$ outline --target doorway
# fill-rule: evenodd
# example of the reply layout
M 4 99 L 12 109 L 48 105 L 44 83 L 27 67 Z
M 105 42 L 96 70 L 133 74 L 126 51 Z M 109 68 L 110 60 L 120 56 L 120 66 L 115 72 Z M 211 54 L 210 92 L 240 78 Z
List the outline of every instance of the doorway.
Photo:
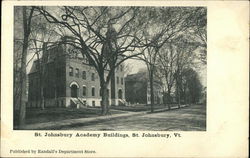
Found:
M 73 98 L 77 98 L 78 96 L 78 89 L 77 85 L 73 84 L 72 86 L 71 84 L 71 97 Z

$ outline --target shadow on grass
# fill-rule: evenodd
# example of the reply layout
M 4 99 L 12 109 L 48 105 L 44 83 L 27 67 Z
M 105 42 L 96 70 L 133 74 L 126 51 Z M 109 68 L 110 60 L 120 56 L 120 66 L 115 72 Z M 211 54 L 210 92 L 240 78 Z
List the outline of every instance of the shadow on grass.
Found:
M 147 112 L 147 114 L 160 113 L 161 112 L 170 111 L 182 109 L 187 107 L 189 106 L 184 106 L 186 107 L 182 107 L 178 108 L 180 107 L 174 107 L 173 109 L 173 107 L 169 109 L 170 108 L 160 109 L 153 109 L 156 111 L 150 112 L 152 111 Z
M 137 112 L 149 111 L 151 110 L 151 106 L 150 105 L 146 105 L 140 104 L 139 105 L 127 106 L 111 106 L 111 110 L 112 109 L 124 111 Z M 161 109 L 165 109 L 169 107 L 166 105 L 162 105 L 162 104 L 160 105 L 154 105 L 154 110 Z M 171 104 L 170 107 L 176 106 L 175 104 Z
M 71 119 L 86 118 L 101 116 L 101 108 L 82 108 L 78 109 L 74 108 L 45 108 L 44 110 L 33 108 L 29 108 L 31 109 L 26 109 L 26 121 L 25 119 L 26 124 L 42 123 L 47 122 L 53 122 L 58 121 Z M 18 112 L 15 112 L 14 115 L 15 120 L 14 121 L 14 126 L 16 126 L 18 122 Z M 122 111 L 118 111 L 110 110 L 110 114 L 114 114 L 125 113 Z

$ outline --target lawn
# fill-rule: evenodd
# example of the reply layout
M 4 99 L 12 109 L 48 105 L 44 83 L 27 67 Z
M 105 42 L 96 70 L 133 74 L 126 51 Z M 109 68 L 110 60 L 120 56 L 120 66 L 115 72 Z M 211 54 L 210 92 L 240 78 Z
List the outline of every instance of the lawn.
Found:
M 149 111 L 151 110 L 151 106 L 149 105 L 141 104 L 137 104 L 139 105 L 127 106 L 111 106 L 111 109 L 113 109 L 125 111 L 138 112 L 145 111 Z M 154 105 L 154 109 L 156 110 L 157 109 L 161 109 L 168 108 L 168 106 L 162 105 Z M 175 105 L 171 105 L 171 107 L 173 106 Z
M 101 112 L 101 108 L 99 107 L 92 107 L 76 109 L 76 108 L 58 108 L 52 107 L 54 108 L 46 108 L 43 110 L 35 108 L 27 108 L 26 113 L 26 124 L 40 123 L 56 121 L 71 119 L 84 118 L 95 117 L 100 116 Z M 144 105 L 140 104 L 142 105 L 126 106 L 110 106 L 110 114 L 116 114 L 128 112 L 133 112 L 150 111 L 151 108 L 150 105 Z M 156 109 L 160 109 L 167 108 L 166 106 L 162 105 L 155 105 L 154 107 L 155 111 Z M 14 125 L 17 125 L 18 121 L 17 122 L 18 116 L 15 117 Z
M 84 118 L 95 117 L 100 116 L 101 112 L 101 108 L 82 108 L 78 109 L 74 108 L 45 108 L 44 110 L 32 108 L 33 109 L 27 109 L 26 112 L 26 124 L 40 123 L 47 122 L 64 120 L 71 119 Z M 110 110 L 110 113 L 113 114 L 124 113 L 124 111 L 112 110 Z M 16 125 L 17 121 L 17 119 L 15 122 Z M 18 115 L 17 117 L 14 118 L 18 118 Z

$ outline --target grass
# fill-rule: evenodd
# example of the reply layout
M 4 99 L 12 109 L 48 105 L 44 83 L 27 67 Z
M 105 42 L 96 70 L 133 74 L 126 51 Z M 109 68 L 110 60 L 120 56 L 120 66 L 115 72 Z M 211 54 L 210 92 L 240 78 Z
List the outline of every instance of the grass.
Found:
M 35 108 L 28 108 L 26 111 L 26 124 L 42 123 L 47 122 L 52 122 L 70 119 L 84 118 L 95 117 L 100 116 L 101 112 L 101 108 L 99 107 L 92 107 L 76 109 L 77 108 L 58 108 L 52 107 L 54 108 L 46 108 L 43 110 Z M 152 110 L 150 105 L 145 105 L 139 104 L 141 105 L 129 106 L 110 106 L 110 114 L 116 114 L 128 112 L 137 112 L 148 111 Z M 154 105 L 154 110 L 168 108 L 167 106 L 161 105 Z M 15 115 L 14 125 L 17 125 L 18 121 L 18 112 L 16 112 Z M 170 105 L 173 106 L 175 105 Z
M 145 111 L 149 111 L 151 110 L 151 106 L 150 105 L 146 105 L 140 104 L 139 105 L 129 106 L 111 106 L 111 109 L 126 111 L 137 112 Z M 169 106 L 162 105 L 154 105 L 154 110 L 159 109 L 169 108 L 167 107 Z M 171 105 L 171 107 L 173 106 L 175 105 Z
M 31 109 L 27 109 L 26 112 L 26 124 L 40 123 L 65 120 L 70 119 L 84 118 L 95 117 L 100 116 L 101 112 L 101 108 L 82 108 L 78 109 L 74 108 L 45 108 L 44 110 L 33 108 Z M 110 110 L 111 115 L 112 114 L 115 114 L 124 113 L 124 111 Z M 16 119 L 14 123 L 16 125 L 17 123 L 17 119 Z M 15 117 L 16 118 L 18 118 L 17 114 Z

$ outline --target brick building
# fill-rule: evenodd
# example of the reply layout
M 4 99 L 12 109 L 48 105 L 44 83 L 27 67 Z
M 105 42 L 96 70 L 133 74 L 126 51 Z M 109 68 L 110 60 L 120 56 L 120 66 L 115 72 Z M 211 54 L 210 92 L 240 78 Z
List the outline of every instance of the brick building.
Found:
M 126 101 L 132 104 L 138 104 L 136 103 L 143 104 L 151 104 L 150 96 L 151 98 L 150 91 L 150 85 L 148 81 L 148 75 L 146 71 L 142 71 L 135 74 L 128 75 L 125 80 L 125 91 Z M 154 81 L 154 100 L 155 104 L 162 104 L 163 102 L 163 100 L 162 87 L 160 83 L 156 81 Z
M 41 107 L 41 82 L 44 83 L 43 90 L 45 105 L 45 107 L 52 107 L 54 106 L 59 107 L 82 106 L 100 106 L 101 104 L 100 85 L 98 75 L 95 69 L 89 61 L 79 53 L 72 48 L 74 47 L 60 43 L 55 47 L 47 49 L 48 48 L 45 44 L 43 47 L 43 57 L 39 60 L 34 61 L 29 74 L 28 75 L 29 82 L 28 101 L 28 107 Z M 125 103 L 125 95 L 124 91 L 125 89 L 124 76 L 123 65 L 120 65 L 116 70 L 110 81 L 108 90 L 109 96 L 109 105 L 119 105 Z

